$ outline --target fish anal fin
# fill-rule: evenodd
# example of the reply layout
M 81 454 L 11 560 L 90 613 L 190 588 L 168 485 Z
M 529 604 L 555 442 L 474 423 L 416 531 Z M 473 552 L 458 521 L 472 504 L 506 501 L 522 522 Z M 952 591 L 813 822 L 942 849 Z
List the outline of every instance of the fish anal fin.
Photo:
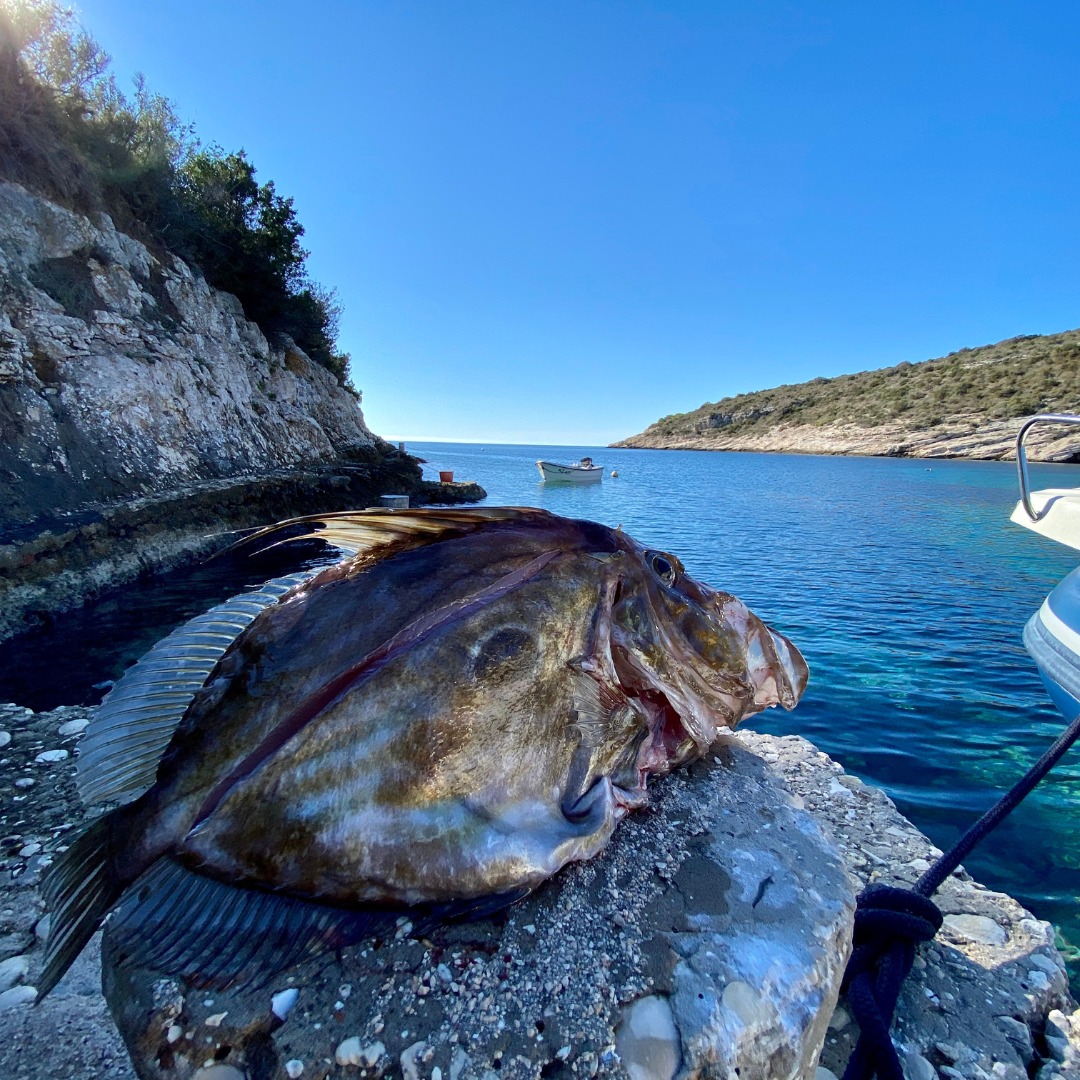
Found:
M 341 949 L 373 935 L 393 933 L 397 913 L 380 910 L 344 910 L 283 895 L 226 884 L 194 872 L 167 857 L 160 860 L 126 891 L 106 929 L 108 948 L 115 963 L 146 968 L 179 977 L 199 988 L 223 990 L 235 986 L 259 986 L 281 971 L 304 960 Z

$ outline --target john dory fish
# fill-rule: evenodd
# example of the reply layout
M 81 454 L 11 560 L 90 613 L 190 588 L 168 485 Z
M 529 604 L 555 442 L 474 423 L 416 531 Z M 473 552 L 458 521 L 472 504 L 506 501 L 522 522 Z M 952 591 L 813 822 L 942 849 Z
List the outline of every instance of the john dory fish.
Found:
M 87 801 L 127 802 L 93 824 L 54 867 L 44 889 L 53 918 L 42 993 L 52 987 L 108 912 L 120 902 L 114 922 L 130 953 L 219 983 L 237 977 L 273 944 L 274 955 L 342 943 L 361 926 L 405 908 L 434 916 L 507 901 L 532 889 L 569 861 L 587 859 L 603 849 L 620 817 L 647 801 L 646 780 L 704 754 L 719 730 L 774 704 L 793 708 L 807 683 L 807 667 L 793 644 L 761 623 L 738 599 L 692 580 L 674 555 L 645 549 L 623 532 L 530 509 L 493 509 L 347 513 L 292 521 L 353 554 L 307 579 L 283 578 L 197 618 L 158 645 L 115 686 L 88 732 L 79 761 L 79 787 Z

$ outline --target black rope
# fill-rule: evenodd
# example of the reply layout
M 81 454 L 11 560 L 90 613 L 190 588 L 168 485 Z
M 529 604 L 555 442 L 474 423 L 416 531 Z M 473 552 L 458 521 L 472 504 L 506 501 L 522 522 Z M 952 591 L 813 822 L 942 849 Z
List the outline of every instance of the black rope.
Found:
M 932 939 L 942 924 L 942 914 L 929 898 L 958 867 L 967 855 L 1023 800 L 1080 736 L 1079 715 L 1014 787 L 968 829 L 961 838 L 920 877 L 911 890 L 873 884 L 862 891 L 857 900 L 853 948 L 842 986 L 860 1029 L 858 1042 L 845 1070 L 843 1080 L 869 1080 L 876 1073 L 880 1080 L 903 1080 L 902 1068 L 889 1032 L 902 982 L 911 969 L 917 943 Z

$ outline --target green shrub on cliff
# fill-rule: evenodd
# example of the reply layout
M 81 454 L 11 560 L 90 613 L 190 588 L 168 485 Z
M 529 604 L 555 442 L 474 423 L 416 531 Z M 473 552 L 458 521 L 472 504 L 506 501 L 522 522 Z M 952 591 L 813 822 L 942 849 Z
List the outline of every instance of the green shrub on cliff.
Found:
M 1080 407 L 1080 330 L 1045 336 L 1022 336 L 978 348 L 966 348 L 944 357 L 915 364 L 905 362 L 891 367 L 742 394 L 707 403 L 690 412 L 663 417 L 643 434 L 667 437 L 720 438 L 762 432 L 779 425 L 851 423 L 868 428 L 897 420 L 914 429 L 938 426 L 948 418 L 1009 419 L 1045 411 L 1077 411 Z
M 243 152 L 228 154 L 217 147 L 203 148 L 167 98 L 150 92 L 142 76 L 136 76 L 134 96 L 125 96 L 109 71 L 110 58 L 78 23 L 73 11 L 51 0 L 0 0 L 0 175 L 80 211 L 106 210 L 120 229 L 132 233 L 159 250 L 167 248 L 200 270 L 211 285 L 236 294 L 248 315 L 270 336 L 285 334 L 345 384 L 349 357 L 335 352 L 340 309 L 332 293 L 307 278 L 302 233 L 291 199 L 278 195 L 272 182 L 258 184 L 254 167 Z

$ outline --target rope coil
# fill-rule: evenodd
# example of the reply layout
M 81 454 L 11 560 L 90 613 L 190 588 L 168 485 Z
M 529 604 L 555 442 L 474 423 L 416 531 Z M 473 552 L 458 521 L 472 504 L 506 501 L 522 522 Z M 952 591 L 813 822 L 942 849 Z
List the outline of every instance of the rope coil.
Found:
M 876 1074 L 880 1080 L 904 1080 L 903 1070 L 889 1032 L 903 980 L 912 967 L 917 944 L 933 939 L 942 923 L 942 914 L 929 898 L 960 865 L 963 859 L 1023 800 L 1080 736 L 1080 716 L 1076 717 L 1026 774 L 919 878 L 911 890 L 881 885 L 869 885 L 857 898 L 852 954 L 841 985 L 860 1029 L 858 1042 L 845 1070 L 843 1080 L 870 1080 Z

